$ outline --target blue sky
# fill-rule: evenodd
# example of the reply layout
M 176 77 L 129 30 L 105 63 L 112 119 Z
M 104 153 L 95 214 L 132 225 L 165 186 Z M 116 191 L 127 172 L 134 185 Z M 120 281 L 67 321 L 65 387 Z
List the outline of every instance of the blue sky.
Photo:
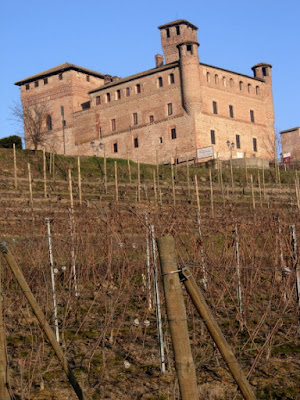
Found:
M 211 1 L 193 0 L 154 0 L 150 1 L 118 0 L 112 1 L 92 0 L 86 1 L 54 0 L 50 1 L 34 0 L 10 0 L 2 3 L 0 10 L 1 79 L 0 138 L 20 133 L 20 128 L 12 119 L 10 108 L 13 103 L 19 100 L 19 89 L 14 82 L 65 62 L 69 62 L 104 73 L 123 77 L 154 67 L 154 54 L 161 53 L 160 36 L 157 26 L 178 19 L 186 19 L 198 26 L 199 55 L 202 62 L 246 74 L 252 75 L 251 67 L 260 61 L 272 64 L 273 90 L 275 113 L 275 131 L 287 129 L 300 125 L 300 79 L 299 75 L 300 55 L 300 0 L 215 0 Z

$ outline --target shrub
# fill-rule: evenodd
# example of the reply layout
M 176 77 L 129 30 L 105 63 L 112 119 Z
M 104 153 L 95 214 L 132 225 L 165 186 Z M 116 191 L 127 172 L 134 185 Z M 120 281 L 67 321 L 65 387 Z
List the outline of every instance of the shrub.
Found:
M 20 137 L 16 135 L 11 135 L 13 136 L 6 137 L 2 139 L 0 139 L 0 148 L 13 148 L 13 144 L 15 143 L 16 150 L 17 149 L 22 149 L 22 142 L 21 137 Z

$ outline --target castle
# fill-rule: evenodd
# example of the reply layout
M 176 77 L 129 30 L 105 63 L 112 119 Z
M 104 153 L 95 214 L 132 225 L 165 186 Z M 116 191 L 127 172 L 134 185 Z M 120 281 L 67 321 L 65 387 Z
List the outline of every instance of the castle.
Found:
M 107 75 L 66 63 L 14 83 L 21 88 L 21 98 L 23 106 L 30 107 L 36 104 L 47 104 L 48 113 L 45 117 L 44 128 L 47 132 L 46 150 L 73 155 L 97 155 L 118 158 L 128 158 L 132 160 L 154 164 L 158 163 L 181 162 L 192 160 L 199 162 L 213 158 L 225 159 L 232 158 L 249 158 L 256 157 L 271 160 L 275 157 L 275 141 L 271 70 L 271 64 L 259 63 L 252 67 L 253 77 L 199 62 L 198 52 L 197 27 L 186 20 L 177 20 L 158 27 L 160 31 L 163 55 L 155 55 L 155 68 L 124 78 Z M 25 145 L 30 148 L 27 135 L 25 130 Z

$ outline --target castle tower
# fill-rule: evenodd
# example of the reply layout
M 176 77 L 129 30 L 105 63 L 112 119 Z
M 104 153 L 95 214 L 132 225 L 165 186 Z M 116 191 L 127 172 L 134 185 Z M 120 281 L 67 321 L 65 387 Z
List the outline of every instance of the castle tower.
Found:
M 200 112 L 201 104 L 201 98 L 199 62 L 198 49 L 199 43 L 188 41 L 177 45 L 179 53 L 180 65 L 181 85 L 182 89 L 182 104 L 184 109 L 186 110 L 187 114 L 191 115 L 197 112 Z
M 254 65 L 252 68 L 254 75 L 254 77 L 264 79 L 264 81 L 268 84 L 272 84 L 271 71 L 272 65 L 265 63 L 261 63 Z
M 255 77 L 263 80 L 266 84 L 263 96 L 265 104 L 266 115 L 267 119 L 267 123 L 274 133 L 274 135 L 270 136 L 269 138 L 265 138 L 266 142 L 270 142 L 270 146 L 273 147 L 272 150 L 274 154 L 274 157 L 276 157 L 276 143 L 275 139 L 274 122 L 274 110 L 273 101 L 272 84 L 272 80 L 271 71 L 272 65 L 265 63 L 258 63 L 252 67 L 253 72 Z
M 191 42 L 197 42 L 197 33 L 198 27 L 185 20 L 178 20 L 159 26 L 158 29 L 160 29 L 161 37 L 161 43 L 165 59 L 166 64 L 179 60 L 179 56 L 177 46 L 179 44 L 190 41 Z

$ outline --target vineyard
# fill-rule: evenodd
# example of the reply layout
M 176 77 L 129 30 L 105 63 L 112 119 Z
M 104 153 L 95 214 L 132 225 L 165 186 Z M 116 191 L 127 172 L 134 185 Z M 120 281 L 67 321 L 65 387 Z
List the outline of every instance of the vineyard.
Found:
M 189 267 L 221 329 L 251 385 L 257 399 L 299 400 L 300 372 L 299 350 L 300 282 L 297 240 L 300 236 L 299 210 L 300 203 L 297 171 L 283 171 L 278 168 L 261 170 L 218 165 L 211 169 L 188 164 L 181 166 L 152 166 L 121 160 L 87 157 L 75 158 L 18 150 L 13 158 L 13 150 L 0 150 L 0 241 L 4 241 L 21 269 L 28 284 L 54 332 L 87 399 L 105 399 L 178 400 L 180 396 L 166 312 L 163 288 L 155 240 L 167 234 L 174 236 L 178 268 Z M 1 255 L 2 301 L 9 394 L 13 400 L 75 399 L 75 395 L 24 294 L 5 261 Z M 197 377 L 199 399 L 243 399 L 228 368 L 187 294 L 184 292 L 190 340 Z M 157 266 L 161 313 L 161 337 L 158 327 L 154 272 Z M 164 351 L 164 372 L 162 365 L 160 346 Z

